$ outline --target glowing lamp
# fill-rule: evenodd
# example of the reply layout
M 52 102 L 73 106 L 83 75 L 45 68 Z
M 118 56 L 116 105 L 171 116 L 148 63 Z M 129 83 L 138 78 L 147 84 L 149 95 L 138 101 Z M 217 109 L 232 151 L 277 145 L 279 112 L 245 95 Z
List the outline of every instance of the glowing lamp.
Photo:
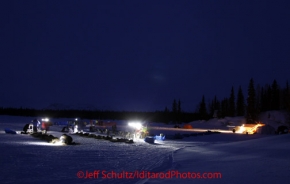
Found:
M 142 128 L 142 124 L 139 122 L 129 122 L 128 125 L 134 128 L 139 130 L 140 129 Z
M 48 118 L 44 118 L 43 120 L 42 118 L 42 121 L 47 122 L 50 120 Z

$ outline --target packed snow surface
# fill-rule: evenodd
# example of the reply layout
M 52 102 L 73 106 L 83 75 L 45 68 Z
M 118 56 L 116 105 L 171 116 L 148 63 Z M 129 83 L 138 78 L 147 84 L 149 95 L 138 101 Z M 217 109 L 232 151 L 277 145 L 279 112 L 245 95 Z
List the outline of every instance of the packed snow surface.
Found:
M 26 123 L 30 123 L 33 117 L 0 116 L 0 179 L 1 183 L 100 183 L 174 183 L 178 182 L 187 183 L 283 183 L 289 182 L 290 164 L 290 134 L 280 135 L 252 135 L 234 134 L 229 132 L 218 134 L 192 136 L 179 139 L 162 141 L 151 144 L 139 140 L 132 144 L 107 141 L 75 135 L 71 135 L 74 141 L 80 145 L 55 145 L 25 134 L 5 134 L 4 129 L 9 128 L 20 132 Z M 220 120 L 212 120 L 208 122 L 195 122 L 191 123 L 194 127 L 209 129 L 223 129 Z M 172 125 L 167 127 L 156 123 L 152 129 L 156 133 L 173 134 L 184 130 L 172 130 Z M 218 173 L 215 178 L 190 178 L 186 175 L 172 176 L 166 179 L 166 174 L 174 172 L 179 174 L 190 173 L 190 177 L 200 174 L 209 173 L 211 177 Z M 62 135 L 61 126 L 52 126 L 48 133 L 58 137 Z M 105 174 L 120 173 L 128 172 L 126 177 L 113 179 L 105 178 L 111 176 Z M 141 178 L 140 172 L 160 173 L 154 176 Z M 119 127 L 126 127 L 126 122 L 119 121 Z M 139 178 L 133 176 L 137 171 Z M 237 122 L 244 121 L 237 118 Z

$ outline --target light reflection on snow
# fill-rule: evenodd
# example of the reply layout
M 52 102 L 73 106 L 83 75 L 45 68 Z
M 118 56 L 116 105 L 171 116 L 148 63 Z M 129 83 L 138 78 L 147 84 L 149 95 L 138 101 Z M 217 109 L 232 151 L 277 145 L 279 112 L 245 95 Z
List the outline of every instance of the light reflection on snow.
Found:
M 150 127 L 150 129 L 155 130 L 171 130 L 177 132 L 175 131 L 182 132 L 205 132 L 209 130 L 210 131 L 217 131 L 223 133 L 234 133 L 230 130 L 214 129 L 203 129 L 201 128 L 187 129 L 178 128 L 180 129 L 173 128 L 163 127 L 152 127 L 154 126 Z
M 60 143 L 56 143 L 52 144 L 54 143 L 40 142 L 27 142 L 26 144 L 32 145 L 47 146 L 61 146 L 65 144 L 58 142 Z

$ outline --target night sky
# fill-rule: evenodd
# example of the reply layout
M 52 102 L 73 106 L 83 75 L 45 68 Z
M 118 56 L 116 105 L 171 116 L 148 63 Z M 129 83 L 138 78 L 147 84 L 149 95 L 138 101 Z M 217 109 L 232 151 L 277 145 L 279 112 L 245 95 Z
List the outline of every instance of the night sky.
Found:
M 290 74 L 290 1 L 248 0 L 237 1 L 233 0 L 150 0 L 126 0 L 122 1 L 108 0 L 25 0 L 21 1 L 9 0 L 2 0 L 0 4 L 0 58 L 1 62 L 0 73 L 0 107 L 14 107 L 45 108 L 53 104 L 71 105 L 76 107 L 90 105 L 103 110 L 123 110 L 146 111 L 163 110 L 167 106 L 170 110 L 174 99 L 180 99 L 182 110 L 193 112 L 204 94 L 207 101 L 216 95 L 220 99 L 229 96 L 232 85 L 237 93 L 240 84 L 246 97 L 248 83 L 252 77 L 256 85 L 271 84 L 275 78 L 281 87 L 285 86 Z

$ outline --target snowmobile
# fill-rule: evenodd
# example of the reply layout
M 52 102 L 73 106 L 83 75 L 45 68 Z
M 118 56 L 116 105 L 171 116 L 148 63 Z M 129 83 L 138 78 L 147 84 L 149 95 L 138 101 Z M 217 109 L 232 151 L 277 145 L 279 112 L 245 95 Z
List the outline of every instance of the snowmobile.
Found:
M 62 132 L 67 132 L 74 133 L 79 132 L 84 130 L 86 126 L 85 123 L 85 122 L 80 121 L 77 119 L 73 120 L 69 120 L 67 121 L 67 125 L 64 127 L 63 128 L 61 131 Z
M 68 120 L 66 126 L 63 127 L 61 131 L 62 132 L 71 132 L 72 131 L 75 124 L 75 120 Z
M 23 129 L 24 133 L 28 133 L 30 134 L 34 133 L 41 132 L 44 134 L 46 134 L 49 128 L 50 124 L 50 122 L 46 121 L 40 121 L 36 119 L 34 119 L 30 124 L 26 124 Z
M 26 125 L 25 129 L 27 127 L 26 133 L 33 134 L 31 133 L 36 133 L 40 131 L 41 131 L 41 126 L 40 128 L 41 124 L 37 119 L 33 119 L 35 120 L 32 120 L 30 124 L 29 123 L 28 128 L 26 124 L 25 127 Z

